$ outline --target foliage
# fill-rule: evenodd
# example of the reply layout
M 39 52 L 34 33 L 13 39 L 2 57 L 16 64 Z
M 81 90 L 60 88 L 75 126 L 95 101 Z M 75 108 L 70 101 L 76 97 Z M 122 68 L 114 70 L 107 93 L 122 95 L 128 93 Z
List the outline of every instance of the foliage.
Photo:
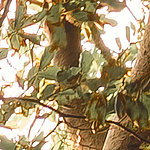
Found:
M 113 1 L 109 0 L 105 1 L 101 0 L 101 4 L 99 1 L 83 0 L 72 0 L 67 2 L 61 1 L 53 1 L 49 10 L 46 2 L 40 11 L 33 15 L 28 15 L 26 11 L 30 8 L 39 7 L 34 4 L 27 5 L 26 0 L 18 0 L 16 10 L 15 19 L 8 19 L 9 25 L 6 35 L 1 34 L 1 39 L 6 37 L 10 48 L 0 48 L 0 60 L 7 60 L 9 57 L 9 52 L 13 51 L 12 57 L 17 54 L 18 54 L 20 58 L 25 55 L 28 58 L 24 65 L 23 69 L 18 71 L 16 75 L 18 84 L 23 91 L 23 94 L 14 98 L 5 98 L 5 90 L 12 85 L 11 84 L 3 85 L 0 92 L 1 105 L 0 114 L 0 126 L 9 126 L 11 130 L 19 127 L 22 131 L 25 124 L 29 126 L 28 132 L 23 135 L 19 135 L 19 139 L 9 140 L 4 136 L 0 136 L 0 148 L 7 149 L 13 149 L 14 147 L 17 149 L 41 149 L 46 142 L 46 138 L 51 137 L 53 143 L 49 149 L 65 149 L 72 148 L 72 142 L 67 133 L 66 127 L 61 120 L 61 117 L 65 118 L 70 116 L 62 113 L 63 107 L 69 107 L 69 104 L 75 99 L 84 99 L 86 104 L 84 116 L 76 116 L 71 113 L 72 117 L 85 119 L 85 117 L 92 123 L 95 131 L 105 128 L 108 124 L 107 119 L 116 112 L 120 119 L 128 115 L 133 123 L 131 129 L 137 129 L 147 130 L 150 124 L 150 90 L 142 91 L 142 88 L 134 91 L 131 90 L 132 86 L 130 82 L 131 77 L 128 75 L 132 68 L 127 68 L 125 64 L 129 61 L 133 62 L 135 60 L 138 49 L 138 43 L 130 43 L 129 47 L 125 50 L 122 49 L 120 38 L 115 39 L 120 51 L 115 62 L 110 64 L 101 51 L 95 46 L 95 48 L 88 51 L 83 51 L 81 55 L 81 59 L 78 67 L 72 67 L 68 69 L 63 69 L 58 66 L 52 64 L 53 58 L 58 50 L 66 46 L 66 33 L 63 22 L 65 20 L 76 26 L 80 27 L 84 25 L 82 29 L 86 31 L 85 37 L 89 37 L 90 43 L 94 42 L 94 36 L 92 40 L 90 37 L 92 30 L 90 25 L 88 26 L 87 22 L 100 25 L 102 29 L 105 24 L 116 25 L 116 21 L 109 19 L 104 15 L 98 15 L 95 11 L 100 10 L 105 6 L 108 6 L 108 12 L 117 12 L 126 7 L 125 3 L 117 0 Z M 47 40 L 43 32 L 41 36 L 38 33 L 30 34 L 24 31 L 26 27 L 32 28 L 31 27 L 36 24 L 39 28 L 38 30 L 42 29 L 42 23 L 46 20 L 51 28 L 51 43 L 47 46 L 45 46 L 40 57 L 36 52 L 41 45 L 41 41 Z M 47 134 L 43 133 L 42 123 L 34 137 L 31 138 L 33 128 L 38 120 L 44 123 L 47 119 L 54 123 L 54 128 L 47 128 Z M 128 42 L 130 42 L 130 30 L 132 29 L 138 33 L 138 31 L 132 22 L 130 27 L 126 25 L 126 37 Z M 34 119 L 31 124 L 28 119 L 34 115 Z M 101 72 L 101 77 L 97 77 L 97 73 Z M 30 68 L 28 71 L 28 75 L 26 75 L 26 68 Z M 6 29 L 2 26 L 1 31 Z M 97 27 L 98 30 L 104 30 Z M 29 91 L 33 88 L 32 92 Z

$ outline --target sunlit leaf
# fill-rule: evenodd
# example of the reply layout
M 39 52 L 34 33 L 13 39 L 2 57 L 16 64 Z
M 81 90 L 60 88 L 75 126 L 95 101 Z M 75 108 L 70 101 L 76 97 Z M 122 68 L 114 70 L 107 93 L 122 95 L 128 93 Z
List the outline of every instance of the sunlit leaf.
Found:
M 48 65 L 49 65 L 55 54 L 55 52 L 50 52 L 50 48 L 52 47 L 49 46 L 47 47 L 46 47 L 40 61 L 39 71 L 43 69 Z
M 33 141 L 41 141 L 43 138 L 44 133 L 42 132 L 34 138 Z
M 51 66 L 53 67 L 48 67 L 46 70 L 39 72 L 38 76 L 42 78 L 48 79 L 51 80 L 56 80 L 57 78 L 57 74 L 60 70 L 61 69 L 57 66 Z
M 52 51 L 57 50 L 57 49 L 66 47 L 67 43 L 65 27 L 62 25 L 60 26 L 54 26 L 53 29 L 55 31 L 52 32 L 51 41 L 51 47 L 50 51 Z
M 48 84 L 44 90 L 43 90 L 41 99 L 46 99 L 51 95 L 54 90 L 56 86 L 57 85 L 51 84 L 49 86 Z
M 96 79 L 87 79 L 86 81 L 86 85 L 91 89 L 89 90 L 95 91 L 101 86 L 103 85 L 103 81 L 100 79 L 94 78 Z
M 8 53 L 9 49 L 5 48 L 0 48 L 0 60 L 6 58 Z
M 0 149 L 5 150 L 11 150 L 15 149 L 15 143 L 14 143 L 6 138 L 6 136 L 2 135 L 0 135 Z
M 23 28 L 34 24 L 44 19 L 45 18 L 47 9 L 43 9 L 42 11 L 36 14 L 31 16 L 24 20 L 24 21 L 21 27 Z
M 88 21 L 88 19 L 87 12 L 82 12 L 84 11 L 80 12 L 74 12 L 72 13 L 72 17 L 76 20 L 80 22 L 84 22 Z
M 81 66 L 81 70 L 84 76 L 85 75 L 86 75 L 90 69 L 93 61 L 94 59 L 91 53 L 87 51 L 85 51 L 82 53 Z
M 53 5 L 49 11 L 48 10 L 47 16 L 47 20 L 46 18 L 47 22 L 48 22 L 52 24 L 54 24 L 59 23 L 61 18 L 60 14 L 63 8 L 62 4 L 56 4 L 58 5 Z
M 86 1 L 85 4 L 86 4 L 85 11 L 93 13 L 96 11 L 96 7 L 95 4 L 89 1 Z
M 15 28 L 17 29 L 22 25 L 22 21 L 25 16 L 26 10 L 26 1 L 22 1 L 24 0 L 20 1 L 17 1 L 16 10 L 15 23 Z
M 58 93 L 56 97 L 56 99 L 59 105 L 64 105 L 70 103 L 73 99 L 78 98 L 78 96 L 76 92 L 71 89 L 66 89 L 68 90 L 65 90 L 61 92 Z
M 10 39 L 11 46 L 13 49 L 18 51 L 20 49 L 20 45 L 19 36 L 17 34 L 13 34 Z
M 28 39 L 33 43 L 39 45 L 40 45 L 41 37 L 40 35 L 32 34 L 23 33 L 19 33 L 19 35 L 23 38 Z

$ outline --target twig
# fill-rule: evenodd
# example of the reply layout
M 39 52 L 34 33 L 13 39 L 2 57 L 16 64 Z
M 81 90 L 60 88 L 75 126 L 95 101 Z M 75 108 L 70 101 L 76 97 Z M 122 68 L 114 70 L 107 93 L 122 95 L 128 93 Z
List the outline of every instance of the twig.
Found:
M 106 123 L 109 123 L 114 124 L 118 126 L 132 134 L 140 140 L 142 141 L 150 144 L 150 141 L 140 136 L 130 129 L 120 124 L 120 123 L 109 120 L 107 120 Z
M 4 11 L 1 18 L 0 19 L 0 27 L 1 27 L 3 22 L 6 17 L 9 10 L 9 7 L 12 1 L 13 0 L 7 0 L 7 3 L 6 3 Z
M 75 118 L 84 119 L 87 117 L 83 116 L 79 116 L 70 114 L 66 114 L 52 107 L 40 102 L 38 99 L 33 99 L 20 97 L 19 99 L 19 97 L 15 97 L 5 98 L 0 96 L 0 99 L 5 100 L 3 101 L 8 100 L 17 100 L 21 101 L 32 102 L 40 105 L 53 111 L 59 114 L 61 118 L 62 117 Z

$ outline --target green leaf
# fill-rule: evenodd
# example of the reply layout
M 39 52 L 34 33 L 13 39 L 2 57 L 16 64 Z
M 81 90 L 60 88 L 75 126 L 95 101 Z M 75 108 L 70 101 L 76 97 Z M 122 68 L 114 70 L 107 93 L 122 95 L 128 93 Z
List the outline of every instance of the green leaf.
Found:
M 125 97 L 122 93 L 118 93 L 118 95 L 117 95 L 115 100 L 115 104 L 114 108 L 115 106 L 115 111 L 117 114 L 119 118 L 120 118 L 124 117 L 125 113 Z
M 47 85 L 45 89 L 44 89 L 42 93 L 42 97 L 39 99 L 46 99 L 51 95 L 54 90 L 56 86 L 57 85 L 51 84 L 49 85 Z
M 85 114 L 90 121 L 96 121 L 98 118 L 98 114 L 96 109 L 97 101 L 93 101 L 91 105 L 89 106 L 91 107 L 88 106 L 85 111 Z
M 39 142 L 41 143 L 36 146 L 31 149 L 33 150 L 41 150 L 41 149 L 46 142 L 45 141 L 41 141 L 43 142 Z
M 59 23 L 61 18 L 60 14 L 63 8 L 62 4 L 55 4 L 57 5 L 53 5 L 47 14 L 48 14 L 47 17 L 46 21 L 47 19 L 47 23 L 48 22 L 52 24 L 54 24 Z
M 131 119 L 133 121 L 137 120 L 136 121 L 140 118 L 139 117 L 141 112 L 140 113 L 139 108 L 137 102 L 132 101 L 131 98 L 126 96 L 126 111 L 128 115 Z
M 60 26 L 54 26 L 53 29 L 55 31 L 52 32 L 51 39 L 51 47 L 50 51 L 54 51 L 55 49 L 62 48 L 66 47 L 67 43 L 65 27 L 62 25 Z
M 80 68 L 76 67 L 71 67 L 71 68 L 67 70 L 59 71 L 57 75 L 57 81 L 60 82 L 66 81 L 72 77 L 77 75 L 81 70 Z
M 5 48 L 0 48 L 0 60 L 6 58 L 8 53 L 9 49 Z
M 19 36 L 17 34 L 13 34 L 10 39 L 11 46 L 13 49 L 18 51 L 20 49 L 20 45 Z
M 148 120 L 150 123 L 150 94 L 148 95 L 147 95 L 143 93 L 141 94 L 141 98 L 140 98 L 143 104 L 144 105 L 148 112 Z M 141 114 L 142 114 L 142 113 L 141 112 Z
M 15 149 L 15 143 L 14 143 L 6 138 L 6 136 L 2 135 L 0 135 L 0 149 L 5 150 L 11 150 Z
M 61 69 L 57 66 L 52 66 L 50 67 L 49 67 L 45 70 L 44 71 L 40 71 L 38 74 L 38 77 L 45 78 L 51 80 L 56 80 L 57 78 L 57 74 L 60 70 Z
M 56 99 L 59 105 L 63 105 L 67 104 L 73 100 L 73 99 L 78 98 L 78 95 L 74 90 L 70 89 L 66 89 L 68 90 L 65 90 L 61 92 L 58 93 L 56 97 Z
M 99 87 L 104 85 L 103 84 L 103 83 L 101 79 L 100 79 L 94 78 L 96 79 L 88 79 L 86 80 L 86 84 L 90 89 L 90 90 L 94 91 L 98 90 Z
M 88 19 L 87 12 L 80 11 L 78 12 L 75 11 L 72 13 L 72 17 L 76 20 L 80 22 L 84 22 L 88 21 Z
M 26 11 L 26 1 L 22 1 L 24 0 L 20 1 L 17 1 L 16 10 L 15 23 L 15 28 L 18 29 L 21 27 L 23 18 L 25 17 Z
M 37 66 L 33 66 L 35 67 L 32 67 L 29 71 L 27 79 L 28 79 L 28 83 L 29 87 L 34 84 L 37 77 L 37 74 L 38 70 Z
M 40 134 L 35 137 L 32 141 L 39 141 L 40 142 L 43 138 L 44 133 L 42 131 Z
M 85 11 L 93 13 L 96 11 L 96 4 L 89 1 L 86 1 L 85 4 L 86 4 Z
M 52 47 L 49 46 L 47 47 L 46 47 L 40 61 L 39 71 L 43 69 L 48 65 L 49 65 L 55 54 L 55 52 L 50 52 L 50 48 Z
M 35 44 L 40 45 L 41 37 L 41 35 L 32 34 L 22 33 L 18 33 L 22 38 L 29 39 L 31 42 Z
M 81 70 L 83 74 L 84 77 L 86 74 L 87 74 L 91 67 L 92 63 L 94 59 L 91 53 L 87 51 L 85 51 L 82 53 L 81 66 Z
M 140 128 L 143 128 L 148 126 L 148 119 L 149 115 L 148 117 L 148 111 L 142 102 L 138 102 L 139 111 L 140 113 L 139 117 L 138 122 Z
M 32 25 L 44 19 L 46 15 L 47 11 L 47 9 L 43 9 L 42 11 L 32 16 L 31 16 L 24 20 L 24 21 L 21 27 L 24 28 L 28 26 Z

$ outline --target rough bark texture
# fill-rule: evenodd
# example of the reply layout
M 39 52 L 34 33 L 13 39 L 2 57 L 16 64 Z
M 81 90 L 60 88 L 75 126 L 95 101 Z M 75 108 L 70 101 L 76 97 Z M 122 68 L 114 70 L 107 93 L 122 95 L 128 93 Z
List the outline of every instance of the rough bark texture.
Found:
M 149 21 L 145 29 L 143 40 L 142 40 L 140 49 L 138 52 L 137 56 L 136 63 L 132 71 L 132 84 L 137 87 L 140 88 L 141 84 L 140 83 L 144 80 L 148 81 L 147 86 L 146 88 L 148 89 L 149 87 L 149 82 L 148 80 L 150 79 L 150 14 L 149 17 Z M 120 129 L 119 127 L 112 125 L 111 125 L 104 145 L 103 150 L 138 150 L 140 145 L 142 142 L 138 140 L 125 131 Z M 146 131 L 138 134 L 141 136 L 146 138 L 146 137 L 150 135 L 150 130 Z M 126 119 L 125 123 L 129 122 Z

